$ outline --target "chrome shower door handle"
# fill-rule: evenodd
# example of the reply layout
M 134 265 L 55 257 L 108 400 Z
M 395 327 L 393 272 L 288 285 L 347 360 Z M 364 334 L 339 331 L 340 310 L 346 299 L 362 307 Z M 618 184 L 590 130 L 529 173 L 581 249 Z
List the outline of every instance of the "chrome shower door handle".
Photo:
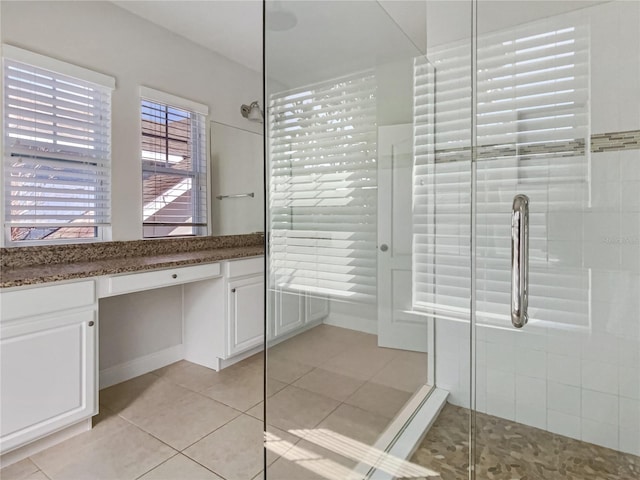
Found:
M 511 320 L 514 327 L 521 328 L 527 323 L 528 319 L 527 309 L 528 307 L 528 254 L 529 232 L 529 198 L 525 195 L 519 194 L 514 197 L 512 209 L 511 228 Z

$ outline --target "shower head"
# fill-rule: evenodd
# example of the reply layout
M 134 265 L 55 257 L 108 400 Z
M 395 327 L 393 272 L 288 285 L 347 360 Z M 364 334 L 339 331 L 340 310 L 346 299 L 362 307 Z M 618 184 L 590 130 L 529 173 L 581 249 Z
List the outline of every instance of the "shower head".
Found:
M 260 107 L 258 101 L 254 101 L 249 105 L 243 104 L 241 107 L 241 115 L 251 121 L 258 122 L 262 123 L 264 120 L 264 116 L 263 112 Z

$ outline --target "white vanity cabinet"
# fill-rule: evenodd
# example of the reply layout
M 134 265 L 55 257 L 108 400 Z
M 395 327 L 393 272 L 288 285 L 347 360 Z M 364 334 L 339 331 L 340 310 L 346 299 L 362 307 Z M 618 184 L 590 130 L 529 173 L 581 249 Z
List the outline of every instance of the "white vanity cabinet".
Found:
M 272 313 L 268 330 L 268 338 L 274 344 L 282 340 L 290 337 L 301 331 L 314 326 L 321 322 L 329 313 L 329 303 L 328 298 L 322 297 L 310 296 L 304 293 L 276 289 L 270 292 L 272 303 Z
M 10 288 L 0 290 L 0 388 L 2 395 L 0 413 L 0 453 L 22 458 L 30 452 L 42 449 L 44 444 L 91 428 L 91 417 L 98 412 L 98 299 L 181 285 L 182 344 L 178 345 L 180 357 L 218 371 L 261 350 L 264 345 L 264 256 L 258 256 L 205 264 L 178 266 L 169 268 Z M 328 313 L 328 300 L 289 291 L 270 292 L 270 307 L 275 315 L 269 315 L 268 337 L 276 343 L 318 324 Z M 123 381 L 140 374 L 138 365 L 130 362 L 108 368 L 111 380 Z M 153 369 L 164 365 L 151 365 L 144 356 L 140 365 Z
M 230 261 L 226 263 L 226 289 L 227 295 L 226 328 L 228 342 L 226 352 L 229 357 L 263 345 L 264 339 L 264 256 L 242 260 Z
M 100 278 L 98 285 L 98 294 L 100 298 L 151 290 L 157 288 L 168 287 L 185 284 L 202 280 L 214 278 L 221 276 L 220 263 L 210 263 L 208 264 L 179 266 L 171 268 L 167 268 L 142 272 L 126 273 L 109 276 Z
M 306 324 L 305 299 L 304 294 L 278 290 L 274 293 L 275 299 L 275 320 L 274 337 L 281 337 L 291 332 L 298 330 Z
M 254 276 L 228 281 L 228 310 L 227 314 L 228 330 L 228 341 L 227 350 L 230 355 L 234 355 L 255 347 L 261 345 L 264 339 L 264 280 L 262 274 Z
M 323 319 L 328 316 L 329 312 L 329 302 L 327 297 L 322 297 L 312 296 L 306 295 L 306 304 L 305 319 L 307 323 L 315 322 Z
M 218 370 L 243 358 L 243 354 L 250 354 L 262 347 L 264 340 L 264 260 L 262 256 L 227 261 L 222 264 L 223 276 L 218 280 L 211 280 L 193 283 L 184 286 L 184 351 L 186 360 Z
M 2 407 L 0 411 L 0 450 L 3 454 L 30 442 L 90 418 L 97 413 L 97 375 L 96 371 L 97 307 L 94 281 L 83 281 L 6 290 L 0 293 L 0 390 L 2 394 Z

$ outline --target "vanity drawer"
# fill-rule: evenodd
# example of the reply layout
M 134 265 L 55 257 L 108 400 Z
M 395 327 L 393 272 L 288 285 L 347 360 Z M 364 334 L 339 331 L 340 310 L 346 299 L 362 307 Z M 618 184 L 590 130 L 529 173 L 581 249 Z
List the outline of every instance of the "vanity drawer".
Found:
M 108 295 L 117 295 L 186 283 L 220 276 L 220 263 L 209 264 L 197 265 L 158 270 L 140 273 L 133 273 L 113 276 L 108 279 Z
M 94 280 L 84 281 L 43 286 L 27 287 L 22 287 L 0 294 L 0 321 L 9 321 L 14 319 L 40 315 L 92 305 L 96 302 L 95 285 Z
M 226 265 L 226 277 L 231 278 L 259 274 L 264 272 L 264 256 L 256 257 L 231 261 L 228 261 Z

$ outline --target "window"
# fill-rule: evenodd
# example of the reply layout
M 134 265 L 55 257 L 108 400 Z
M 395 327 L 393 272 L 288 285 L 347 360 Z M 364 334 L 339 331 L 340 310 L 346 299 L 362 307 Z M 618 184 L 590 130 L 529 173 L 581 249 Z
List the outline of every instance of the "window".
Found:
M 205 120 L 208 113 L 207 107 L 184 99 L 146 88 L 141 89 L 141 151 L 143 203 L 143 234 L 145 238 L 207 234 L 207 174 Z
M 102 229 L 110 224 L 111 184 L 111 93 L 116 84 L 113 78 L 11 46 L 3 45 L 4 149 L 3 175 L 4 179 L 3 212 L 6 244 L 17 244 L 35 241 L 44 243 L 65 242 L 78 239 L 93 240 L 102 238 Z
M 510 286 L 510 213 L 514 195 L 525 192 L 530 198 L 529 314 L 531 319 L 558 324 L 585 325 L 588 309 L 587 289 L 588 272 L 580 266 L 564 264 L 554 257 L 548 231 L 549 218 L 556 212 L 581 212 L 586 202 L 588 137 L 589 57 L 587 27 L 558 21 L 555 25 L 547 20 L 483 35 L 478 38 L 477 63 L 477 121 L 475 163 L 476 239 L 476 312 L 478 321 L 502 325 L 509 320 Z M 436 132 L 428 139 L 435 146 L 435 155 L 428 155 L 421 144 L 416 144 L 414 199 L 414 307 L 440 316 L 468 319 L 470 300 L 471 133 L 469 115 L 471 102 L 470 61 L 468 44 L 445 46 L 430 56 L 436 67 L 435 84 Z M 416 66 L 416 128 L 420 127 L 420 112 L 431 99 L 418 94 L 435 80 L 417 61 Z
M 377 208 L 376 119 L 376 78 L 370 73 L 324 83 L 272 96 L 269 104 L 270 152 L 270 256 L 272 283 L 275 287 L 321 295 L 329 295 L 338 300 L 372 302 L 376 299 L 376 212 Z

